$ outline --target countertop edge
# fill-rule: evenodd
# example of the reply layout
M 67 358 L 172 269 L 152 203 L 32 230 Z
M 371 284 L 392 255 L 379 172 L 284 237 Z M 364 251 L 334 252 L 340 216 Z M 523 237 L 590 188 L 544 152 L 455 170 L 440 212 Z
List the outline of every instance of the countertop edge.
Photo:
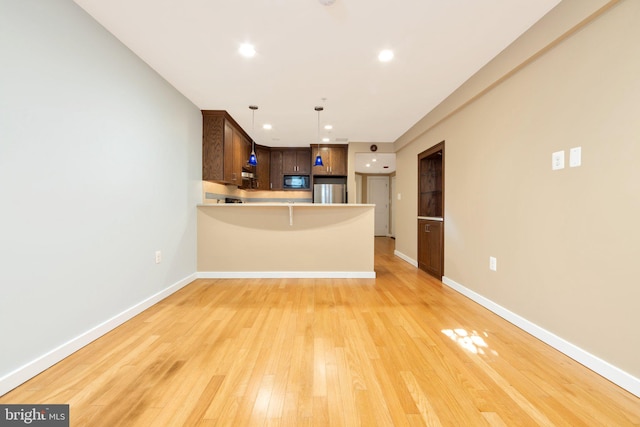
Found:
M 327 204 L 315 203 L 261 203 L 230 203 L 208 204 L 198 204 L 197 207 L 290 207 L 309 207 L 336 208 L 345 207 L 349 208 L 354 207 L 375 207 L 375 204 L 360 204 L 338 203 Z

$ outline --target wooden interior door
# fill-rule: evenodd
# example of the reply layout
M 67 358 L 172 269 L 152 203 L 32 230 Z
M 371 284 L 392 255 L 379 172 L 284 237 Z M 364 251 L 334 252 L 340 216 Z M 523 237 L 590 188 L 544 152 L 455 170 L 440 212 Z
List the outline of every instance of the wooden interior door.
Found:
M 374 221 L 375 223 L 374 232 L 376 236 L 388 236 L 389 232 L 389 176 L 369 176 L 367 180 L 367 203 L 374 204 L 376 205 L 374 211 L 375 217 Z

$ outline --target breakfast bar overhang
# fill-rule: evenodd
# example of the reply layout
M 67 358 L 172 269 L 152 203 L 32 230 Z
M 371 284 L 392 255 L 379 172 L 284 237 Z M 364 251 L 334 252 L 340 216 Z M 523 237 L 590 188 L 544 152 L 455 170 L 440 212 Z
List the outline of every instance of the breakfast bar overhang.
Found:
M 198 258 L 197 262 L 198 276 L 202 278 L 375 278 L 374 263 L 374 204 L 260 203 L 224 204 L 199 205 L 197 209 L 198 245 Z

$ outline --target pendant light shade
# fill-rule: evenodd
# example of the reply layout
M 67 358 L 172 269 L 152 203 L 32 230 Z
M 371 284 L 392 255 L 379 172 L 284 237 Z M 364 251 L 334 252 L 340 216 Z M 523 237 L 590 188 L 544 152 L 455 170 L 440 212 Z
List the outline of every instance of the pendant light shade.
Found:
M 249 165 L 254 166 L 258 165 L 257 164 L 257 158 L 254 151 L 252 150 L 248 161 Z
M 318 122 L 317 135 L 318 147 L 317 154 L 315 158 L 314 166 L 323 166 L 323 161 L 319 151 L 320 131 L 320 112 L 324 110 L 322 106 L 317 106 L 313 109 L 318 112 Z
M 252 137 L 252 149 L 251 153 L 249 157 L 248 164 L 251 166 L 256 166 L 257 164 L 257 158 L 255 154 L 255 142 Z M 249 107 L 252 111 L 252 134 L 254 134 L 255 126 L 255 121 L 254 123 L 255 116 L 255 112 L 258 108 L 258 106 L 254 105 L 250 105 Z

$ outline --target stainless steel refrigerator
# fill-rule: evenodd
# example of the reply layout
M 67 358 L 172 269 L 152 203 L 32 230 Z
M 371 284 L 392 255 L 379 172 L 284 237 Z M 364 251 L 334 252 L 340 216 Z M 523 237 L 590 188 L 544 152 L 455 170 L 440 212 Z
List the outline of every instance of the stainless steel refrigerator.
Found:
M 325 204 L 336 203 L 346 203 L 346 184 L 314 184 L 313 189 L 313 199 L 314 203 L 321 203 Z

